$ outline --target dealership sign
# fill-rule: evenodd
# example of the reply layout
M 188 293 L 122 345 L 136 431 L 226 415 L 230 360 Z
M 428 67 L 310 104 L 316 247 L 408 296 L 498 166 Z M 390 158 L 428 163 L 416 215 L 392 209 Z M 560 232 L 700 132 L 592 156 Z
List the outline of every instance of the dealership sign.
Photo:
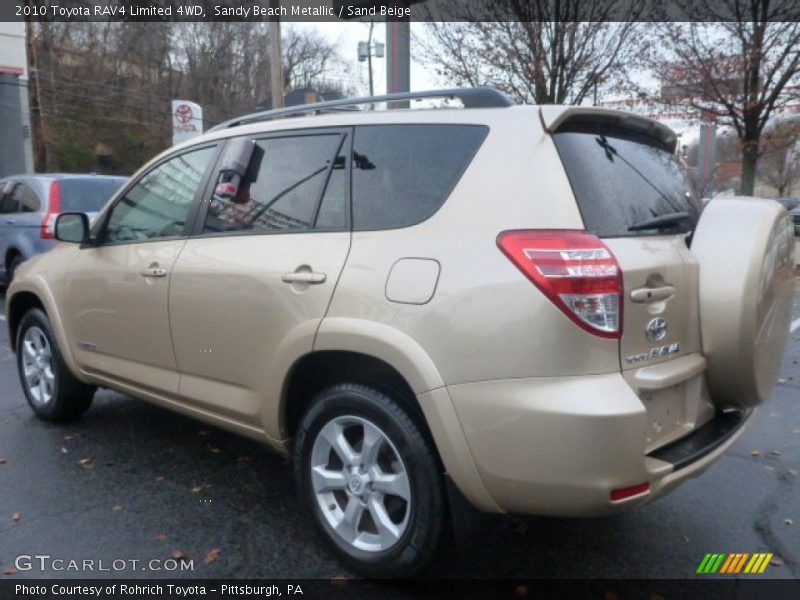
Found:
M 172 100 L 173 144 L 177 144 L 188 140 L 199 135 L 203 132 L 203 122 L 202 107 L 194 102 L 183 100 Z

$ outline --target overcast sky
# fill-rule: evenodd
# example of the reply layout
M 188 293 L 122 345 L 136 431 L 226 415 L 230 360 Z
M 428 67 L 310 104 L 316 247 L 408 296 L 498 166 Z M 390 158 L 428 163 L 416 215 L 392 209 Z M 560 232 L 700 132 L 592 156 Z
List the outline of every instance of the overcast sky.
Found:
M 358 41 L 367 41 L 369 30 L 369 23 L 359 22 L 350 22 L 346 23 L 293 23 L 289 26 L 300 29 L 311 28 L 318 30 L 330 40 L 338 44 L 341 56 L 349 63 L 355 73 L 362 75 L 360 81 L 353 76 L 351 83 L 361 87 L 360 91 L 366 94 L 368 90 L 367 62 L 359 63 L 357 59 L 357 51 Z M 411 23 L 412 37 L 411 90 L 415 91 L 439 88 L 442 84 L 426 70 L 425 66 L 413 60 L 414 52 L 413 35 L 421 35 L 424 31 L 424 23 Z M 373 59 L 374 86 L 376 95 L 385 93 L 386 87 L 385 59 Z M 373 40 L 379 42 L 385 42 L 386 23 L 380 22 L 375 24 Z

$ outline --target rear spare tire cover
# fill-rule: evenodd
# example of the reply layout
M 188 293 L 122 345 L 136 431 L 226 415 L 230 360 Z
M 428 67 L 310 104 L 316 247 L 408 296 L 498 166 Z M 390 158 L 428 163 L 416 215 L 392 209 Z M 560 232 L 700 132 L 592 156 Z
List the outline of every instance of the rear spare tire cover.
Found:
M 794 270 L 793 260 L 794 238 L 791 220 L 782 206 L 775 201 L 746 197 L 716 199 L 710 202 L 701 215 L 693 237 L 691 251 L 699 263 L 699 302 L 703 351 L 708 362 L 707 375 L 711 399 L 719 406 L 753 407 L 768 399 L 781 367 L 790 325 Z

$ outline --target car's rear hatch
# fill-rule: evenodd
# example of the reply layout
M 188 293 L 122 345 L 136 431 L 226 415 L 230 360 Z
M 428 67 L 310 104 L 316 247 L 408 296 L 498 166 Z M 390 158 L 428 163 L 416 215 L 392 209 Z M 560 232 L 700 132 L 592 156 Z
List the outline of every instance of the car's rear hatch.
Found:
M 655 122 L 623 113 L 590 109 L 549 107 L 541 109 L 543 122 L 552 135 L 571 185 L 587 231 L 601 238 L 614 255 L 623 274 L 622 325 L 619 348 L 621 369 L 646 406 L 651 426 L 646 442 L 649 451 L 682 436 L 711 416 L 702 382 L 702 360 L 699 327 L 697 288 L 698 265 L 689 251 L 686 241 L 699 214 L 686 179 L 674 156 L 675 139 L 671 131 Z

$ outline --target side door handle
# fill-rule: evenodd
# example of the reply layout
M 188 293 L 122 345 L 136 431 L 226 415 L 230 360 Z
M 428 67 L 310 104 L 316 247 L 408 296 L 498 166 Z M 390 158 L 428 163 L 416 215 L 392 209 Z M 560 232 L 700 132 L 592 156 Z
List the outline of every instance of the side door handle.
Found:
M 168 273 L 167 269 L 159 267 L 156 262 L 141 271 L 141 275 L 145 277 L 165 277 Z
M 6 219 L 6 224 L 13 225 L 17 222 L 16 221 L 15 219 Z
M 675 286 L 666 285 L 665 286 L 650 288 L 652 287 L 643 287 L 632 290 L 630 294 L 630 297 L 633 302 L 640 303 L 645 303 L 666 300 L 673 297 L 675 294 Z
M 284 273 L 281 278 L 284 283 L 289 283 L 323 284 L 326 280 L 326 274 L 303 270 L 292 272 Z

